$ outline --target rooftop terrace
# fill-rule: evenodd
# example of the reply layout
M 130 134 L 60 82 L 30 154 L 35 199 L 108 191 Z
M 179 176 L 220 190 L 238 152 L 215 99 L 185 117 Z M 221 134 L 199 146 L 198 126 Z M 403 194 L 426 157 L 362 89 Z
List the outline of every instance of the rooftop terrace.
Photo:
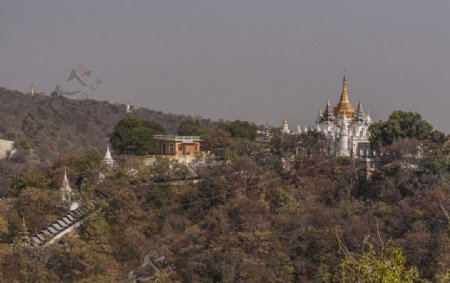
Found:
M 185 143 L 189 143 L 200 142 L 201 140 L 199 136 L 186 136 L 168 135 L 155 135 L 153 136 L 155 140 L 164 141 L 181 142 Z

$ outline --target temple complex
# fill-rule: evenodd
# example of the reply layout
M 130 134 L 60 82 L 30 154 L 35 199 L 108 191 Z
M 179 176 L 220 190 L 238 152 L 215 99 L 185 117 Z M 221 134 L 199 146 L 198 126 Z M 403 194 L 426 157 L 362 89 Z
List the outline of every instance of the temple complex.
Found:
M 339 101 L 335 107 L 331 107 L 330 101 L 327 102 L 324 111 L 320 110 L 314 126 L 306 127 L 297 126 L 297 131 L 291 132 L 288 126 L 286 117 L 284 118 L 281 130 L 282 134 L 306 134 L 309 132 L 318 132 L 323 134 L 327 140 L 327 146 L 323 149 L 327 156 L 337 156 L 359 158 L 366 158 L 371 156 L 370 149 L 370 139 L 369 127 L 372 121 L 368 111 L 364 112 L 363 105 L 359 101 L 356 112 L 349 98 L 348 91 L 348 82 L 345 74 L 342 84 L 342 89 Z

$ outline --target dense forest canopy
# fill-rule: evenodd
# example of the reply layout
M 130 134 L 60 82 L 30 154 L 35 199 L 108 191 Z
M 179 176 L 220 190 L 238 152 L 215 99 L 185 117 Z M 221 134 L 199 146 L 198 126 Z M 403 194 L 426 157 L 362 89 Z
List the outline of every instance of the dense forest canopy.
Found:
M 99 107 L 100 102 L 75 102 L 58 98 L 75 109 L 62 108 L 50 115 L 44 129 L 58 123 L 58 128 L 69 129 L 77 124 L 80 135 L 93 135 L 92 129 L 103 129 L 105 145 L 115 126 L 120 140 L 127 137 L 144 149 L 151 133 L 160 131 L 158 124 L 168 133 L 201 135 L 205 149 L 222 153 L 220 160 L 203 165 L 194 163 L 188 167 L 161 157 L 151 166 L 146 166 L 133 157 L 115 154 L 116 166 L 108 169 L 102 161 L 102 152 L 75 138 L 72 143 L 80 146 L 59 151 L 54 161 L 30 163 L 31 148 L 22 147 L 17 157 L 1 161 L 2 197 L 0 201 L 0 282 L 130 282 L 147 279 L 153 282 L 340 282 L 448 282 L 450 278 L 450 172 L 448 152 L 442 138 L 433 138 L 433 128 L 419 116 L 405 112 L 394 112 L 389 119 L 374 126 L 381 151 L 377 165 L 368 179 L 366 166 L 344 158 L 332 158 L 317 154 L 311 156 L 293 155 L 296 145 L 318 146 L 325 138 L 318 133 L 296 136 L 283 136 L 274 128 L 272 142 L 256 143 L 256 126 L 247 122 L 213 122 L 190 118 L 173 121 L 177 116 L 166 115 L 151 119 L 142 114 L 127 118 L 126 114 L 117 114 L 113 120 L 90 127 L 79 122 L 85 113 L 74 105 L 82 103 L 82 108 Z M 67 206 L 61 203 L 60 185 L 65 171 L 78 200 L 96 206 L 76 232 L 68 234 L 52 245 L 36 248 L 21 244 L 24 227 L 33 235 L 67 213 Z M 170 182 L 171 178 L 181 179 L 190 170 L 199 176 L 200 182 Z M 21 137 L 21 131 L 11 127 L 4 131 Z M 123 113 L 119 106 L 108 105 L 112 112 Z M 414 157 L 418 146 L 422 146 L 422 157 Z M 33 166 L 33 170 L 23 170 L 25 164 Z M 8 119 L 16 114 L 8 113 L 1 119 Z

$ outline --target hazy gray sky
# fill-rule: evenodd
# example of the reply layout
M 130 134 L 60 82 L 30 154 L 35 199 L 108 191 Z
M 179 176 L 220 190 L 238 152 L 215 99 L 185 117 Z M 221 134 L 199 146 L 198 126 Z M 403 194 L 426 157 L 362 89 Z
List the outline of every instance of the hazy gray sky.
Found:
M 37 91 L 49 93 L 59 84 L 67 91 L 81 90 L 82 86 L 76 81 L 66 81 L 71 70 L 80 64 L 92 71 L 90 79 L 100 78 L 102 82 L 90 97 L 101 100 L 133 104 L 167 112 L 200 115 L 207 118 L 240 119 L 279 125 L 286 114 L 292 130 L 297 123 L 310 125 L 316 117 L 318 110 L 329 98 L 334 105 L 339 98 L 344 68 L 348 69 L 350 98 L 355 106 L 360 98 L 375 119 L 383 119 L 394 109 L 418 111 L 436 127 L 444 131 L 450 132 L 450 1 L 396 0 L 309 0 L 223 0 L 69 1 L 10 1 L 2 0 L 0 6 L 0 86 L 21 91 L 28 91 L 30 82 L 34 82 Z

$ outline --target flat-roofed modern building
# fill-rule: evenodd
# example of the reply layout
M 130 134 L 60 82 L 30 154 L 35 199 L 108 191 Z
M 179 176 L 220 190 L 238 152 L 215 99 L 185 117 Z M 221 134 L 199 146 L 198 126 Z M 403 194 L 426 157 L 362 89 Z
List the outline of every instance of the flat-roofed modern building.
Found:
M 155 143 L 156 143 L 155 150 L 156 150 L 155 154 L 159 155 L 174 156 L 190 156 L 198 154 L 201 152 L 200 147 L 201 140 L 199 136 L 187 136 L 165 135 L 154 135 Z

